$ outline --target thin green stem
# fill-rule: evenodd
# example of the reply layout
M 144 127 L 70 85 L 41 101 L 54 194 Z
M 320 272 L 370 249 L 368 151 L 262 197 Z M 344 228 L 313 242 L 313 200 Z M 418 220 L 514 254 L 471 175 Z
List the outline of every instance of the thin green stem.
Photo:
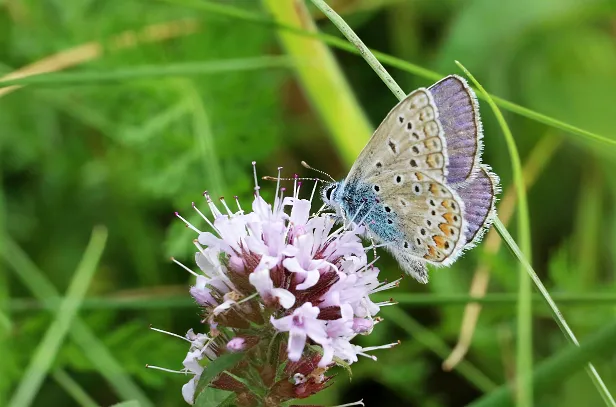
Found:
M 614 355 L 616 349 L 613 345 L 616 334 L 616 321 L 612 321 L 609 325 L 585 340 L 581 346 L 570 346 L 537 366 L 532 377 L 533 388 L 545 393 L 559 385 L 567 378 L 576 372 L 590 360 L 599 357 L 605 358 Z M 504 385 L 473 403 L 468 407 L 498 407 L 513 406 L 511 386 Z
M 96 270 L 106 242 L 107 230 L 102 227 L 96 227 L 93 232 L 88 246 L 69 286 L 66 297 L 61 302 L 56 316 L 37 347 L 23 376 L 9 404 L 14 407 L 29 406 L 36 396 L 62 344 L 77 313 L 80 303 L 83 299 Z
M 56 369 L 52 374 L 52 376 L 57 383 L 68 393 L 69 393 L 74 400 L 82 407 L 97 407 L 98 405 L 83 389 L 67 372 L 61 369 Z
M 118 360 L 116 360 L 109 350 L 85 322 L 75 316 L 69 333 L 73 342 L 80 348 L 84 355 L 91 363 L 94 368 L 108 381 L 111 386 L 123 399 L 138 400 L 141 407 L 150 407 L 154 405 L 143 391 L 125 370 Z M 1 255 L 6 262 L 25 286 L 31 291 L 36 298 L 51 309 L 57 309 L 62 300 L 57 290 L 47 277 L 32 261 L 21 248 L 8 235 L 3 235 L 0 239 L 3 239 L 4 246 L 0 246 Z
M 213 13 L 224 16 L 291 32 L 308 37 L 316 38 L 333 47 L 355 54 L 361 54 L 360 50 L 347 42 L 335 36 L 306 30 L 274 21 L 264 15 L 252 12 L 236 7 L 204 0 L 158 0 L 165 2 Z M 540 123 L 560 129 L 567 133 L 577 135 L 592 141 L 616 146 L 616 140 L 580 128 L 516 104 L 496 96 L 492 96 L 493 100 L 501 107 L 507 110 Z M 375 50 L 365 49 L 370 52 L 384 64 L 411 73 L 429 80 L 440 80 L 444 75 L 409 62 Z
M 494 222 L 494 226 L 505 242 L 519 261 L 525 268 L 551 310 L 555 320 L 567 339 L 574 345 L 579 346 L 579 342 L 563 316 L 555 302 L 530 264 L 525 257 L 515 241 L 500 220 L 497 217 Z M 592 363 L 587 363 L 586 368 L 588 373 L 604 401 L 609 406 L 615 407 L 616 403 L 597 371 Z
M 425 346 L 439 357 L 444 359 L 451 353 L 451 348 L 437 335 L 430 330 L 424 327 L 413 318 L 397 307 L 387 307 L 382 310 L 385 320 L 395 324 L 406 332 L 412 338 Z M 491 391 L 496 388 L 494 382 L 481 371 L 467 360 L 462 360 L 454 369 L 463 376 L 478 389 L 486 393 Z
M 170 76 L 189 76 L 214 74 L 232 71 L 242 71 L 273 68 L 288 68 L 292 66 L 292 62 L 288 57 L 274 56 L 263 56 L 259 57 L 200 62 L 182 63 L 164 65 L 151 65 L 106 71 L 64 72 L 39 74 L 17 79 L 0 81 L 0 88 L 17 85 L 43 85 L 47 86 L 88 85 L 111 81 L 121 81 L 154 78 Z
M 81 303 L 80 309 L 85 310 L 115 309 L 121 310 L 165 309 L 170 308 L 185 308 L 194 307 L 194 300 L 183 295 L 171 295 L 149 294 L 130 297 L 94 297 L 86 299 Z M 406 293 L 395 293 L 395 301 L 406 306 L 421 307 L 444 306 L 463 306 L 469 303 L 477 303 L 493 307 L 500 306 L 510 306 L 517 302 L 517 293 L 493 293 L 480 297 L 474 297 L 468 294 L 444 294 Z M 616 293 L 602 292 L 585 292 L 583 293 L 558 293 L 552 294 L 553 300 L 557 301 L 562 305 L 580 307 L 596 307 L 600 306 L 611 307 L 616 305 Z M 57 309 L 59 303 L 47 303 L 28 298 L 14 298 L 9 301 L 7 307 L 12 312 L 20 312 L 38 310 L 52 310 Z M 375 302 L 386 301 L 392 296 L 388 294 L 374 294 L 373 298 Z M 533 302 L 541 304 L 545 302 L 544 298 L 539 294 L 533 294 L 531 298 Z
M 516 383 L 518 405 L 525 407 L 533 407 L 533 390 L 528 380 L 532 374 L 532 303 L 531 299 L 532 289 L 531 282 L 523 265 L 519 264 L 519 277 L 517 322 Z M 522 251 L 527 259 L 532 259 L 531 248 L 530 223 L 527 197 L 523 174 L 522 164 L 513 135 L 501 112 L 490 96 L 483 87 L 474 77 L 459 61 L 455 62 L 471 80 L 490 105 L 504 134 L 510 157 L 517 199 L 517 208 L 518 212 L 517 221 L 518 234 Z
M 318 40 L 299 35 L 294 32 L 280 30 L 278 34 L 281 42 L 289 56 L 295 61 L 294 68 L 299 82 L 317 112 L 331 133 L 333 141 L 342 157 L 346 162 L 350 162 L 356 158 L 374 130 L 353 94 L 352 89 L 332 53 L 331 49 Z M 317 27 L 302 1 L 261 0 L 275 20 L 299 29 L 316 33 Z M 310 64 L 305 63 L 310 60 Z
M 311 0 L 336 26 L 347 39 L 354 45 L 365 60 L 373 69 L 399 100 L 405 97 L 405 93 L 397 84 L 376 58 L 342 18 L 335 13 L 323 0 Z M 500 220 L 497 217 L 494 222 L 495 226 L 507 244 L 516 255 L 533 280 L 550 307 L 557 322 L 568 338 L 578 345 L 580 345 L 558 309 L 556 305 L 520 249 L 511 237 Z M 592 364 L 588 363 L 588 371 L 594 383 L 607 405 L 616 406 L 611 395 Z

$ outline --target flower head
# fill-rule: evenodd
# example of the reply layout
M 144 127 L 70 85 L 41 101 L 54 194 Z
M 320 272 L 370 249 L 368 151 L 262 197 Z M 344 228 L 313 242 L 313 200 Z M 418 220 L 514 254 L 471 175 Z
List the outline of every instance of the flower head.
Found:
M 290 400 L 304 398 L 325 388 L 331 378 L 325 375 L 335 361 L 356 362 L 360 355 L 376 359 L 365 352 L 380 348 L 362 348 L 351 343 L 355 336 L 369 334 L 378 320 L 375 316 L 386 303 L 373 303 L 370 294 L 396 286 L 397 282 L 385 284 L 378 281 L 379 270 L 369 262 L 361 239 L 364 229 L 360 226 L 334 228 L 336 219 L 328 215 L 309 215 L 316 184 L 310 199 L 299 199 L 301 181 L 295 180 L 292 196 L 284 197 L 285 189 L 277 186 L 273 204 L 268 203 L 260 196 L 255 170 L 255 196 L 251 212 L 244 212 L 236 198 L 237 210 L 233 212 L 222 197 L 220 210 L 206 192 L 205 196 L 211 215 L 207 216 L 194 205 L 195 209 L 209 227 L 210 231 L 202 231 L 177 214 L 197 235 L 194 243 L 197 250 L 195 259 L 200 271 L 196 273 L 182 265 L 197 277 L 189 292 L 202 310 L 202 320 L 210 326 L 210 335 L 189 333 L 191 345 L 184 363 L 184 371 L 195 375 L 183 388 L 184 398 L 190 403 L 194 401 L 196 385 L 204 369 L 202 360 L 212 360 L 224 353 L 244 353 L 243 364 L 258 372 L 268 389 L 260 401 L 245 385 L 252 379 L 241 375 L 246 369 L 236 370 L 237 381 L 232 374 L 222 374 L 208 385 L 235 391 L 239 405 L 277 405 Z M 261 363 L 252 363 L 253 355 L 260 355 Z M 277 368 L 285 362 L 285 369 Z

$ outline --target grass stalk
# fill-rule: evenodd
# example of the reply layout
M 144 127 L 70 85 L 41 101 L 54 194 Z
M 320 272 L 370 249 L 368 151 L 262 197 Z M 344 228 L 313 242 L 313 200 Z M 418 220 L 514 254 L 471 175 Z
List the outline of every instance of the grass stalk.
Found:
M 407 333 L 412 340 L 417 341 L 442 359 L 446 358 L 451 351 L 450 347 L 437 335 L 429 329 L 423 326 L 413 318 L 398 307 L 386 307 L 382 311 L 385 320 L 395 324 Z M 485 393 L 488 393 L 496 388 L 495 383 L 480 370 L 468 361 L 463 359 L 454 369 L 479 390 Z
M 66 296 L 61 302 L 54 319 L 37 347 L 9 404 L 14 407 L 28 407 L 35 398 L 63 342 L 89 286 L 96 270 L 104 249 L 107 237 L 107 230 L 102 227 L 96 227 L 93 231 L 90 241 L 87 247 L 68 288 Z
M 613 345 L 613 339 L 616 335 L 616 320 L 612 322 L 599 331 L 590 336 L 581 346 L 570 346 L 540 364 L 536 368 L 532 377 L 532 383 L 537 392 L 546 392 L 561 384 L 564 380 L 576 372 L 591 360 L 599 357 L 606 358 L 615 354 L 616 349 Z M 491 393 L 470 404 L 469 407 L 498 407 L 513 406 L 512 393 L 511 387 L 504 385 Z
M 522 407 L 533 407 L 533 390 L 529 381 L 532 374 L 532 352 L 533 348 L 532 333 L 532 304 L 531 297 L 532 291 L 531 282 L 523 265 L 520 263 L 518 276 L 519 280 L 517 312 L 516 371 L 516 390 L 518 405 Z M 517 148 L 514 137 L 501 112 L 484 88 L 462 64 L 456 61 L 456 63 L 472 81 L 475 86 L 485 98 L 492 109 L 502 130 L 510 156 L 514 183 L 517 199 L 517 223 L 518 235 L 522 252 L 527 259 L 532 259 L 530 229 L 530 221 L 526 191 L 521 160 Z
M 123 398 L 129 400 L 133 399 L 138 400 L 142 407 L 153 407 L 154 405 L 140 388 L 125 371 L 119 361 L 115 359 L 109 350 L 84 322 L 76 316 L 70 328 L 69 334 L 73 342 L 79 347 L 95 369 L 106 379 L 114 390 Z M 3 235 L 4 245 L 0 248 L 2 256 L 22 282 L 33 294 L 37 299 L 51 309 L 57 310 L 62 300 L 57 290 L 42 271 L 40 271 L 22 249 L 9 236 Z
M 52 377 L 66 392 L 70 394 L 74 401 L 78 403 L 79 406 L 84 407 L 98 407 L 98 405 L 83 389 L 67 372 L 61 369 L 58 369 L 52 372 Z
M 405 93 L 392 78 L 382 65 L 342 18 L 322 0 L 311 0 L 315 6 L 321 10 L 350 42 L 354 45 L 365 60 L 399 100 L 405 97 Z M 520 249 L 506 229 L 500 220 L 496 217 L 494 224 L 506 243 L 514 253 L 526 271 L 530 275 L 540 292 L 548 303 L 558 324 L 572 342 L 579 346 L 578 342 L 547 290 Z M 596 387 L 607 405 L 612 406 L 616 406 L 612 397 L 593 365 L 589 363 L 587 367 L 588 372 Z
M 279 31 L 280 40 L 288 55 L 295 61 L 294 65 L 297 77 L 309 99 L 330 132 L 338 150 L 347 163 L 355 159 L 372 133 L 373 129 L 356 99 L 342 71 L 328 47 L 319 40 L 298 35 L 294 32 Z M 278 0 L 262 0 L 264 4 L 277 22 L 310 32 L 317 33 L 317 28 L 304 4 L 304 0 L 290 0 L 282 2 Z M 310 64 L 305 63 L 310 60 Z
M 183 295 L 172 295 L 157 293 L 134 296 L 94 297 L 85 299 L 81 304 L 80 310 L 133 310 L 179 308 L 187 308 L 194 307 L 194 300 Z M 508 307 L 517 302 L 517 293 L 492 293 L 477 297 L 469 294 L 446 294 L 406 293 L 402 292 L 394 294 L 396 302 L 410 307 L 459 306 L 474 303 L 492 307 Z M 604 292 L 564 293 L 552 293 L 552 298 L 562 305 L 570 307 L 611 307 L 616 306 L 616 293 Z M 6 305 L 11 312 L 20 312 L 42 310 L 54 310 L 58 308 L 58 303 L 49 303 L 27 298 L 14 298 Z M 386 301 L 392 296 L 378 293 L 371 297 L 377 302 Z M 539 305 L 545 304 L 545 299 L 539 294 L 532 294 L 531 300 Z
M 91 85 L 106 82 L 136 80 L 178 76 L 184 77 L 188 76 L 207 75 L 223 73 L 231 71 L 245 71 L 276 68 L 288 68 L 292 66 L 292 62 L 288 57 L 272 56 L 259 56 L 261 57 L 230 59 L 200 62 L 193 62 L 162 65 L 147 65 L 121 69 L 100 71 L 93 70 L 78 72 L 65 72 L 37 74 L 21 78 L 0 81 L 0 88 L 22 85 L 56 86 L 79 85 Z
M 382 52 L 366 48 L 361 51 L 351 44 L 335 36 L 316 32 L 312 32 L 273 20 L 265 15 L 245 10 L 241 8 L 205 0 L 158 0 L 164 2 L 212 13 L 247 22 L 266 26 L 304 36 L 318 39 L 332 47 L 363 56 L 363 52 L 367 51 L 384 64 L 416 75 L 431 81 L 441 79 L 444 75 Z M 561 130 L 569 134 L 576 135 L 584 139 L 616 147 L 616 140 L 578 127 L 519 105 L 496 96 L 491 96 L 495 103 L 502 108 L 524 117 Z

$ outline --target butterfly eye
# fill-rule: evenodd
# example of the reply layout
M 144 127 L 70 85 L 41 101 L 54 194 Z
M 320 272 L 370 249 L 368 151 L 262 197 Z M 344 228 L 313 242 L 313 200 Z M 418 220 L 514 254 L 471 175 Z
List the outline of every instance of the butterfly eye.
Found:
M 337 188 L 333 185 L 329 187 L 328 187 L 326 191 L 326 198 L 329 200 L 331 200 L 331 198 L 333 191 Z

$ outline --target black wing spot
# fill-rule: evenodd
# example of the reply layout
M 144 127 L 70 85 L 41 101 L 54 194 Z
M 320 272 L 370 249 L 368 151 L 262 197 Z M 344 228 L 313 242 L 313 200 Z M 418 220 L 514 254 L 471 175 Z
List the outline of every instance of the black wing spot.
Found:
M 453 219 L 456 223 L 458 220 L 458 218 L 456 214 L 453 218 Z
M 415 185 L 414 190 L 416 193 L 420 193 L 420 189 L 419 185 Z
M 389 224 L 393 224 L 393 220 L 389 219 L 387 219 L 387 223 Z
M 418 165 L 415 159 L 411 159 L 410 162 L 411 167 L 417 167 Z
M 430 199 L 429 202 L 429 203 L 431 206 L 435 206 L 436 205 L 434 201 L 435 200 Z
M 402 177 L 399 175 L 397 175 L 395 179 L 396 183 L 400 184 L 402 181 Z
M 421 235 L 424 235 L 425 237 L 426 231 L 426 230 L 422 228 L 420 231 Z
M 456 206 L 455 203 L 452 202 L 451 205 L 450 205 L 453 210 L 456 210 Z
M 420 140 L 420 137 L 418 133 L 414 132 L 413 131 L 412 136 L 415 140 Z
M 397 147 L 395 143 L 389 139 L 388 144 L 393 153 L 396 154 L 397 152 Z
M 404 117 L 403 116 L 399 116 L 399 118 L 398 118 L 400 123 L 403 123 L 404 121 Z
M 432 223 L 430 220 L 427 220 L 426 223 L 428 227 L 431 227 Z
M 444 245 L 445 249 L 449 249 L 450 245 L 448 241 L 445 241 Z
M 401 205 L 406 207 L 407 206 L 407 202 L 403 199 L 400 199 L 400 203 Z
M 411 121 L 407 122 L 407 128 L 408 130 L 412 130 L 413 126 L 411 122 L 409 122 Z
M 434 210 L 431 211 L 432 216 L 436 216 L 436 211 Z
M 418 246 L 420 246 L 421 245 L 421 241 L 418 237 L 416 240 Z
M 409 248 L 409 243 L 405 241 L 404 244 L 404 248 L 407 249 Z
M 383 165 L 382 164 L 380 161 L 377 161 L 375 165 L 377 169 L 378 168 L 382 168 Z
M 378 185 L 374 185 L 373 188 L 375 192 L 379 192 L 380 191 L 380 187 Z
M 391 208 L 389 206 L 385 206 L 384 208 L 386 212 L 389 212 L 387 213 L 391 212 Z
M 419 148 L 417 146 L 413 146 L 412 149 L 412 150 L 415 154 L 419 154 Z

